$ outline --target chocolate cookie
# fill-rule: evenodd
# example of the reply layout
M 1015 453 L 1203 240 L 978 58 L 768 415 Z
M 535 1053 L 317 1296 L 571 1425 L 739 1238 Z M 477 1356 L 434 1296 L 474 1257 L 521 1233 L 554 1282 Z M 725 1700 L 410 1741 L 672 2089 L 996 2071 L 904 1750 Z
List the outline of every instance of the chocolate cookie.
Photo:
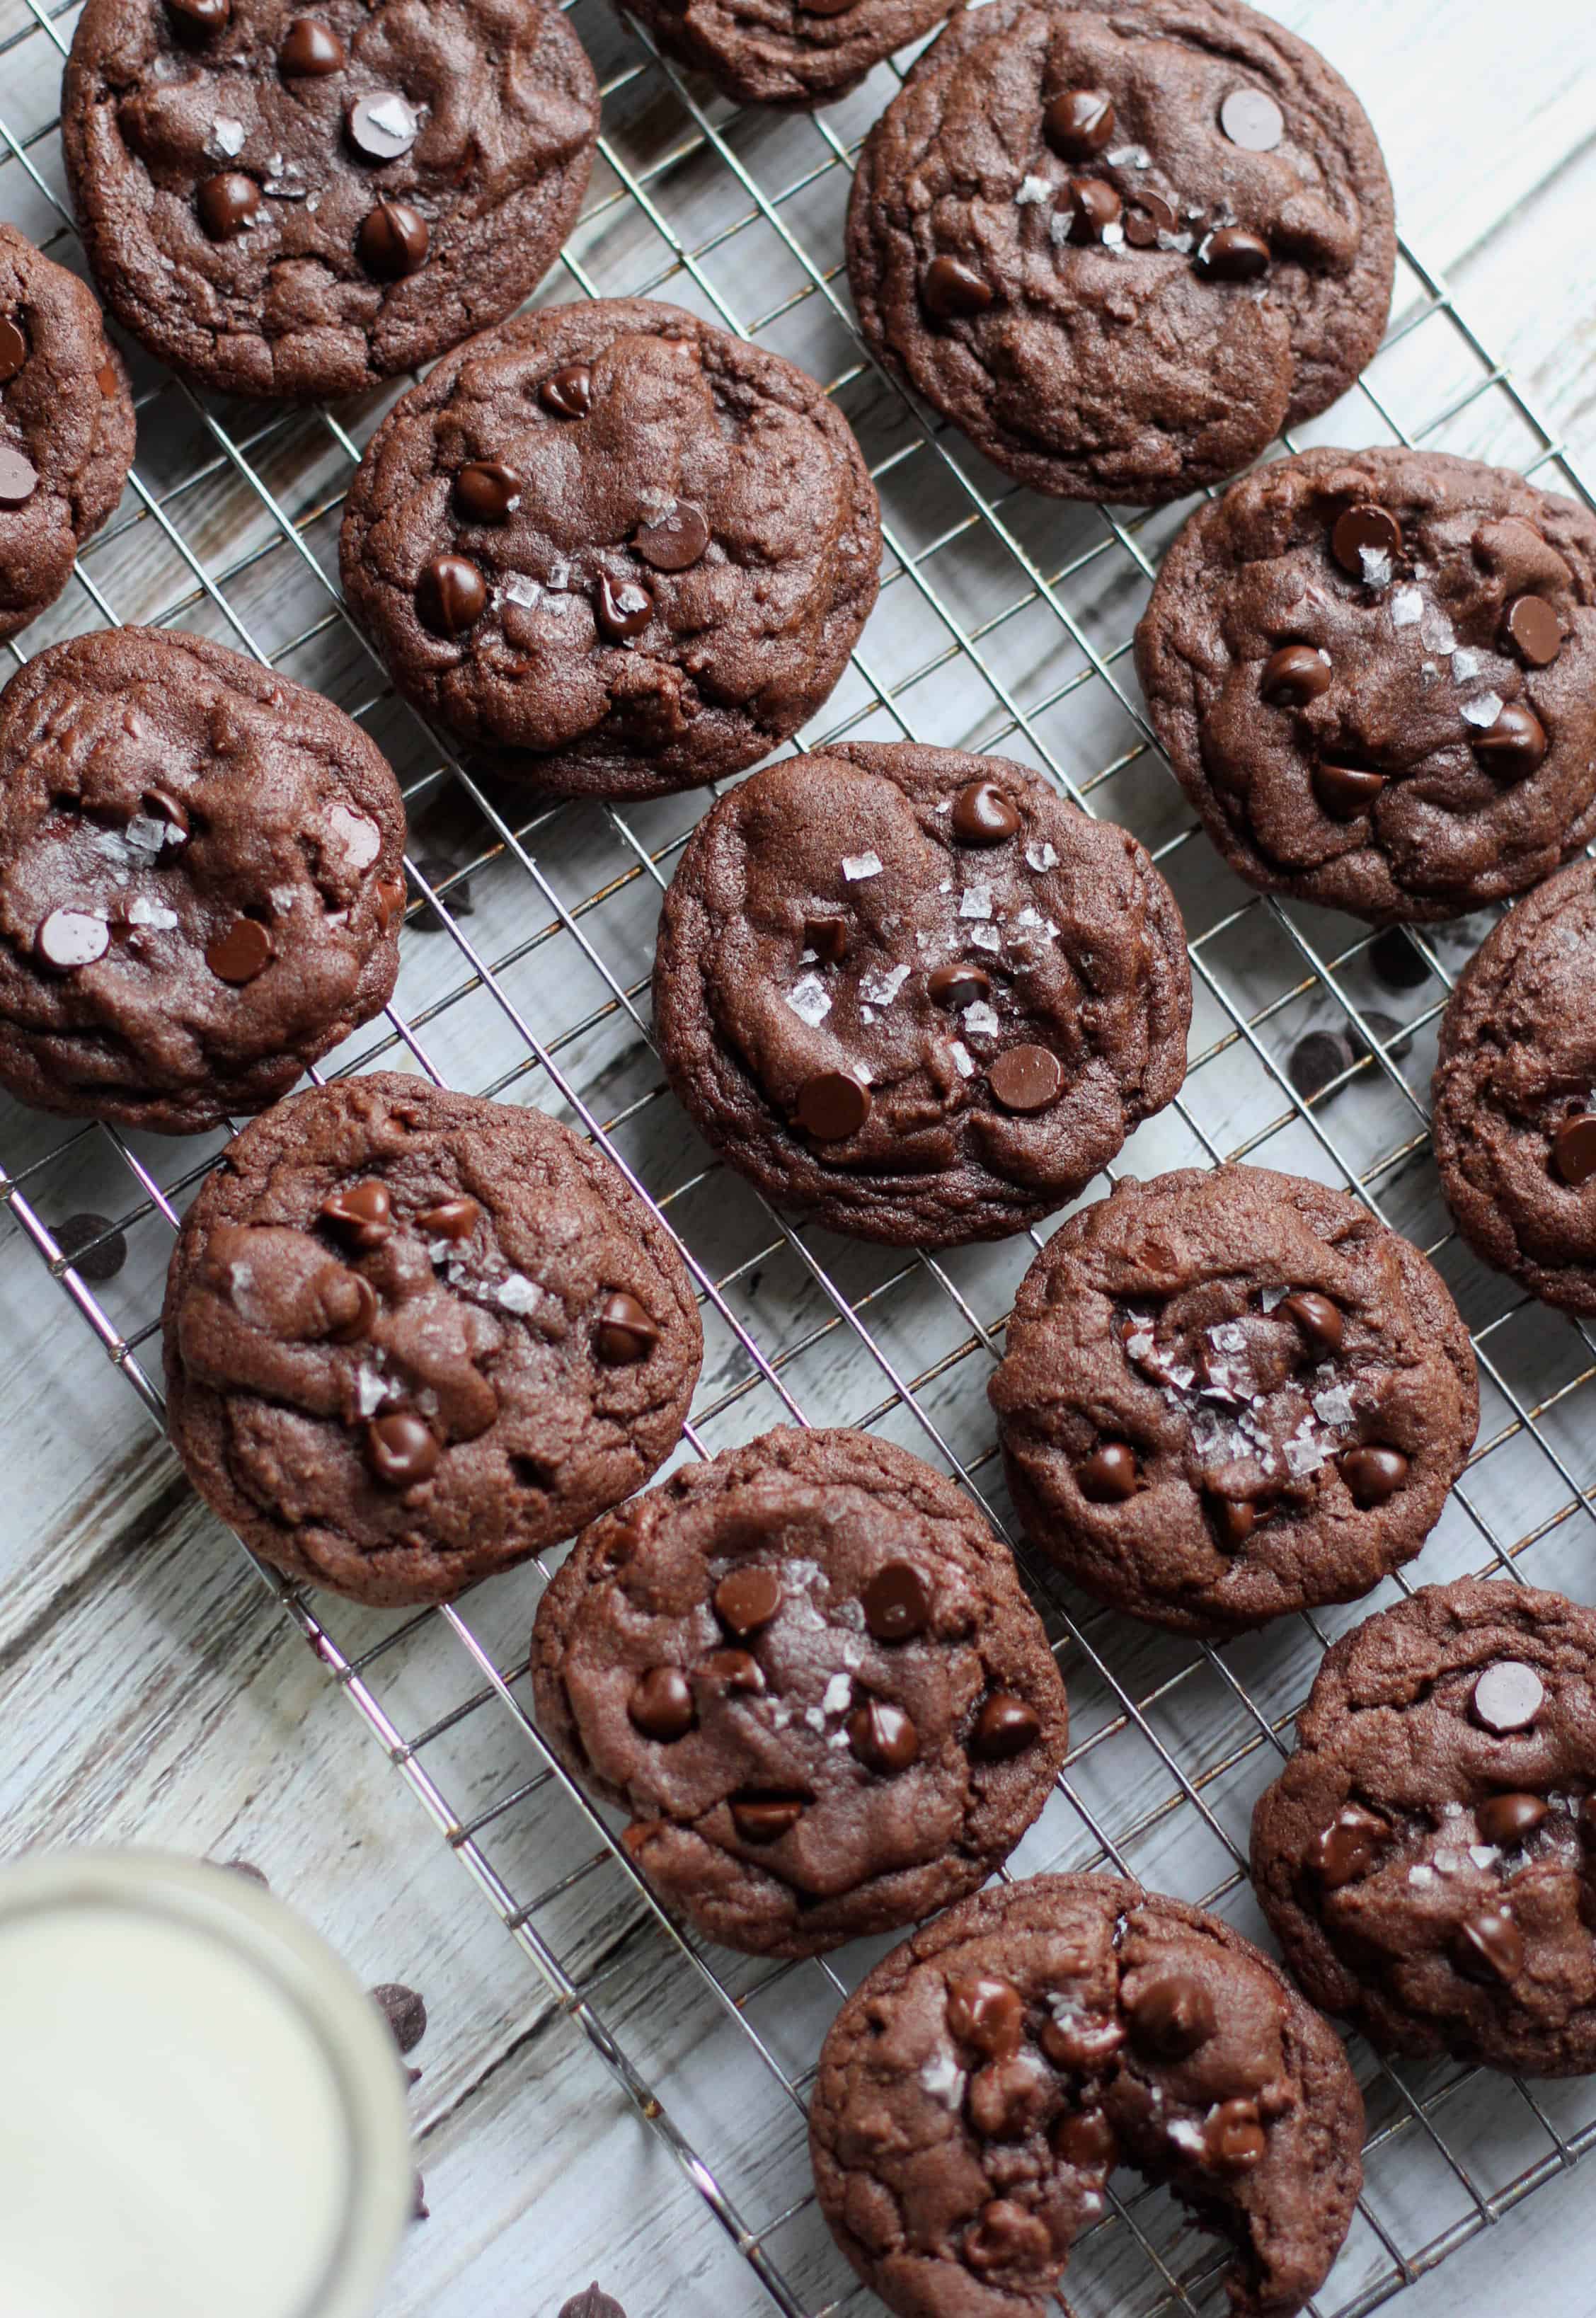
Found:
M 554 794 L 641 798 L 687 787 L 743 768 L 794 732 L 832 691 L 875 598 L 881 544 L 875 494 L 852 432 L 817 384 L 789 363 L 666 304 L 628 299 L 568 304 L 525 315 L 461 349 L 398 404 L 371 443 L 349 490 L 339 549 L 345 591 L 408 698 L 461 738 L 487 768 Z
M 1596 832 L 1596 517 L 1503 471 L 1439 453 L 1318 450 L 1263 468 L 1195 514 L 1168 554 L 1136 636 L 1137 666 L 1153 723 L 1179 780 L 1228 865 L 1252 885 L 1383 921 L 1450 919 L 1535 884 Z
M 1487 1262 L 1521 1280 L 1541 1300 L 1578 1312 L 1596 1315 L 1596 868 L 1582 858 L 1514 905 L 1471 960 L 1452 994 L 1441 1026 L 1433 1093 L 1433 1144 L 1447 1199 L 1466 1239 Z
M 1075 2237 L 1103 2213 L 1107 2177 L 1122 2163 L 1168 2187 L 1232 2251 L 1224 2283 L 1238 2318 L 1289 2318 L 1322 2284 L 1346 2235 L 1361 2183 L 1362 2103 L 1338 2037 L 1266 1957 L 1217 1916 L 1108 1875 L 1062 1873 L 985 1891 L 924 1927 L 875 1968 L 840 2010 L 823 2048 L 811 2112 L 811 2148 L 820 2208 L 856 2271 L 901 2318 L 1044 2318 Z
M 630 1814 L 626 1846 L 662 1900 L 715 1940 L 752 1954 L 800 1956 L 903 1926 L 974 1890 L 1009 1853 L 1045 1805 L 1067 1742 L 1066 1697 L 1040 1621 L 1020 1588 L 1011 1560 L 965 1495 L 909 1453 L 861 1432 L 778 1430 L 670 1479 L 584 1533 L 538 1606 L 531 1667 L 540 1730 L 573 1775 Z
M 1353 2020 L 1377 2047 L 1426 2055 L 1443 2053 L 1538 2077 L 1596 2071 L 1596 1612 L 1510 1581 L 1464 1580 L 1421 1591 L 1346 1635 L 1328 1651 L 1297 1724 L 1297 1748 L 1254 1811 L 1251 1870 L 1259 1898 L 1297 1977 L 1314 2001 Z
M 88 0 L 78 20 L 63 86 L 61 143 L 89 262 L 117 319 L 161 359 L 195 382 L 239 394 L 300 400 L 351 393 L 421 364 L 509 310 L 538 283 L 577 215 L 595 151 L 599 104 L 592 67 L 563 14 L 542 0 L 315 0 L 309 14 L 288 0 Z
M 282 1102 L 232 1142 L 186 1217 L 173 1255 L 164 1314 L 168 1421 L 173 1441 L 197 1489 L 261 1556 L 289 1574 L 376 1605 L 444 1601 L 564 1537 L 643 1482 L 675 1447 L 702 1360 L 702 1334 L 691 1283 L 670 1237 L 605 1158 L 542 1113 L 444 1091 L 415 1077 L 386 1074 L 335 1082 Z
M 1356 1598 L 1421 1550 L 1474 1442 L 1479 1410 L 1475 1361 L 1467 1334 L 1443 1282 L 1421 1253 L 1346 1194 L 1275 1172 L 1239 1165 L 1125 1181 L 1055 1233 L 1022 1281 L 991 1392 L 1015 1508 L 1029 1539 L 1099 1600 L 1170 1630 L 1214 1635 L 1243 1631 L 1292 1610 Z
M 87 288 L 7 224 L 0 224 L 0 641 L 17 633 L 62 593 L 81 544 L 103 525 L 119 502 L 134 456 L 136 425 L 126 368 L 106 339 L 100 309 Z
M 1324 409 L 1349 386 L 1377 348 L 1389 307 L 1396 252 L 1390 186 L 1370 124 L 1346 85 L 1306 43 L 1235 0 L 996 0 L 957 12 L 864 145 L 847 219 L 847 265 L 861 326 L 872 348 L 997 464 L 1036 490 L 1069 498 L 1159 504 L 1228 476 L 1257 456 L 1277 433 Z
M 404 903 L 404 807 L 390 768 L 364 731 L 333 704 L 256 662 L 183 632 L 124 628 L 75 638 L 36 655 L 0 693 L 0 1083 L 35 1108 L 177 1135 L 204 1130 L 273 1102 L 314 1062 L 384 1007 L 395 985 Z
M 1140 845 L 1122 829 L 1085 817 L 1030 773 L 1004 759 L 902 743 L 853 743 L 772 765 L 718 801 L 688 843 L 663 907 L 653 989 L 659 1049 L 673 1087 L 711 1143 L 773 1199 L 802 1208 L 831 1228 L 890 1244 L 936 1246 L 1009 1235 L 1057 1208 L 1115 1156 L 1136 1124 L 1173 1100 L 1183 1081 L 1191 993 L 1183 928 L 1173 897 Z
M 838 100 L 858 85 L 876 64 L 928 31 L 947 13 L 949 0 L 626 0 L 626 11 L 643 23 L 660 49 L 689 68 L 704 72 L 735 102 L 810 109 Z

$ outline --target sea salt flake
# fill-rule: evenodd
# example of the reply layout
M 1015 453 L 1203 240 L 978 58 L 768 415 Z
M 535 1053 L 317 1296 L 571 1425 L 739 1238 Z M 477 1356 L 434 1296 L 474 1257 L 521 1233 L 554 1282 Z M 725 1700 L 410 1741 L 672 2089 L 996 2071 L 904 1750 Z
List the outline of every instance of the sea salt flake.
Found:
M 132 817 L 121 835 L 129 845 L 140 851 L 157 853 L 171 840 L 181 841 L 183 832 L 165 819 L 139 813 Z M 115 838 L 118 832 L 107 831 L 106 835 Z
M 975 1036 L 998 1036 L 1000 1028 L 999 1017 L 990 1003 L 983 1000 L 977 1000 L 964 1009 L 962 1019 L 967 1033 Z
M 949 1047 L 956 1068 L 963 1078 L 973 1076 L 976 1067 L 974 1060 L 962 1041 L 953 1040 Z
M 830 1679 L 821 1700 L 822 1712 L 829 1717 L 834 1717 L 847 1711 L 851 1702 L 852 1694 L 852 1683 L 850 1676 L 845 1672 L 835 1674 Z
M 906 964 L 884 972 L 869 971 L 861 978 L 860 997 L 873 1005 L 884 1006 L 892 1004 L 911 970 Z
M 1404 585 L 1393 591 L 1389 609 L 1393 627 L 1400 629 L 1417 624 L 1421 620 L 1424 610 L 1424 600 L 1421 591 L 1415 586 Z
M 960 2068 L 951 2048 L 944 2048 L 922 2065 L 919 2074 L 920 2087 L 928 2096 L 951 2110 L 956 2110 L 962 2102 L 965 2082 L 965 2072 Z
M 804 1710 L 802 1719 L 805 1724 L 818 1732 L 823 1732 L 825 1726 L 825 1717 L 820 1706 L 811 1706 Z
M 1364 584 L 1372 588 L 1382 588 L 1388 584 L 1392 576 L 1393 566 L 1390 553 L 1385 550 L 1364 546 L 1358 550 Z
M 990 920 L 991 916 L 991 888 L 988 885 L 976 885 L 964 889 L 960 897 L 958 914 L 961 920 L 982 921 Z
M 950 893 L 952 888 L 952 878 L 945 878 L 938 882 L 937 892 L 944 894 Z
M 1484 664 L 1484 656 L 1471 650 L 1460 647 L 1451 655 L 1451 671 L 1454 680 L 1460 684 L 1470 681 L 1479 674 Z
M 178 913 L 139 895 L 130 902 L 125 913 L 127 922 L 131 925 L 163 930 L 174 929 L 179 924 Z
M 1443 1875 L 1449 1875 L 1461 1872 L 1462 1859 L 1458 1853 L 1447 1849 L 1439 1849 L 1433 1855 L 1433 1864 L 1438 1873 Z
M 1125 1350 L 1133 1360 L 1141 1361 L 1147 1359 L 1155 1350 L 1155 1339 L 1153 1334 L 1147 1330 L 1139 1330 L 1126 1335 L 1125 1342 Z
M 1123 224 L 1117 220 L 1111 220 L 1103 226 L 1099 238 L 1102 246 L 1110 249 L 1120 249 L 1125 245 L 1125 233 Z
M 1261 1307 L 1265 1313 L 1272 1313 L 1291 1291 L 1285 1285 L 1269 1285 L 1261 1291 L 1260 1299 Z
M 1064 247 L 1070 243 L 1074 227 L 1073 211 L 1062 211 L 1054 210 L 1048 221 L 1049 238 L 1055 247 Z
M 1504 704 L 1501 696 L 1493 690 L 1460 705 L 1460 714 L 1465 721 L 1476 728 L 1488 729 L 1494 724 L 1502 714 Z
M 1245 1332 L 1236 1322 L 1228 1322 L 1217 1325 L 1207 1331 L 1208 1341 L 1220 1352 L 1242 1352 L 1246 1346 Z
M 1500 1855 L 1497 1846 L 1487 1844 L 1469 1846 L 1469 1857 L 1475 1866 L 1485 1870 L 1494 1864 Z
M 218 116 L 213 124 L 213 139 L 218 153 L 228 157 L 236 157 L 243 149 L 247 137 L 246 126 L 242 121 L 225 116 Z
M 1449 618 L 1441 607 L 1433 604 L 1426 604 L 1421 621 L 1421 642 L 1427 651 L 1433 653 L 1448 654 L 1454 650 L 1457 642 L 1455 631 Z
M 535 607 L 542 597 L 543 589 L 536 580 L 523 573 L 512 572 L 502 583 L 498 592 L 501 601 L 507 601 L 526 608 Z
M 1288 1469 L 1296 1478 L 1305 1478 L 1319 1470 L 1328 1460 L 1323 1442 L 1314 1434 L 1313 1417 L 1304 1418 L 1296 1432 L 1284 1442 L 1283 1449 Z
M 1426 689 L 1439 678 L 1439 669 L 1433 661 L 1426 660 L 1422 664 L 1421 674 L 1423 685 Z
M 427 1243 L 427 1254 L 435 1268 L 448 1264 L 457 1256 L 457 1244 L 439 1237 Z
M 1335 1384 L 1314 1395 L 1314 1407 L 1322 1423 L 1330 1427 L 1338 1427 L 1351 1423 L 1354 1412 L 1350 1396 L 1343 1387 Z
M 527 1314 L 542 1301 L 542 1291 L 532 1281 L 517 1272 L 511 1272 L 503 1280 L 495 1284 L 492 1290 L 494 1299 L 503 1308 L 516 1314 Z
M 1109 165 L 1138 168 L 1144 168 L 1150 165 L 1150 155 L 1147 148 L 1134 144 L 1127 144 L 1112 149 L 1106 154 L 1105 158 Z
M 1053 195 L 1053 189 L 1046 179 L 1030 174 L 1024 178 L 1014 197 L 1016 205 L 1024 207 L 1049 202 Z
M 1426 1864 L 1420 1864 L 1410 1867 L 1407 1879 L 1411 1884 L 1422 1887 L 1432 1883 L 1435 1880 L 1433 1868 Z
M 858 855 L 844 858 L 841 864 L 844 879 L 848 882 L 861 882 L 881 874 L 883 866 L 880 858 L 871 849 Z
M 1048 842 L 1045 840 L 1029 843 L 1025 849 L 1025 858 L 1027 865 L 1033 871 L 1044 872 L 1056 866 L 1058 858 L 1055 849 Z
M 389 1396 L 390 1389 L 389 1383 L 374 1367 L 363 1365 L 357 1370 L 355 1379 L 356 1406 L 361 1415 L 369 1417 L 373 1415 Z
M 1161 228 L 1156 234 L 1157 247 L 1162 251 L 1182 254 L 1190 254 L 1194 245 L 1194 236 L 1188 231 L 1173 232 Z
M 1018 912 L 1013 921 L 1016 928 L 1042 928 L 1044 921 L 1039 912 L 1033 906 L 1027 905 Z
M 973 945 L 993 954 L 1000 951 L 1002 945 L 1002 934 L 1000 928 L 992 924 L 978 923 L 972 928 L 969 938 Z
M 832 1002 L 818 975 L 811 973 L 802 977 L 786 995 L 785 1003 L 809 1027 L 817 1027 L 830 1011 Z

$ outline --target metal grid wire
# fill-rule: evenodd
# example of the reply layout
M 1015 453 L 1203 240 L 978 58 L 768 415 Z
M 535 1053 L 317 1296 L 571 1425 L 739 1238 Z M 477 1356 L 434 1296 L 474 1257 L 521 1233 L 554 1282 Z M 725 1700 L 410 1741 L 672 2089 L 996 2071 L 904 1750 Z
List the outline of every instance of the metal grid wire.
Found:
M 1197 1009 L 1186 1092 L 1123 1156 L 1135 1170 L 1251 1158 L 1344 1185 L 1430 1252 L 1463 1303 L 1479 1356 L 1485 1414 L 1470 1465 L 1412 1577 L 1481 1570 L 1578 1589 L 1596 1478 L 1592 1340 L 1476 1266 L 1450 1230 L 1429 1160 L 1425 1093 L 1444 995 L 1488 920 L 1425 936 L 1405 950 L 1406 974 L 1351 921 L 1253 896 L 1217 864 L 1152 743 L 1128 671 L 1131 631 L 1181 510 L 1136 517 L 1047 503 L 1015 489 L 881 377 L 854 336 L 839 262 L 841 218 L 856 142 L 893 91 L 902 61 L 818 119 L 738 112 L 681 77 L 596 0 L 573 11 L 604 86 L 604 137 L 585 215 L 542 296 L 662 294 L 788 354 L 826 382 L 862 439 L 882 498 L 887 554 L 880 607 L 809 745 L 847 733 L 1000 750 L 1038 768 L 1079 804 L 1135 829 L 1175 886 L 1190 930 Z M 959 1477 L 1001 1529 L 1008 1513 L 983 1391 L 1016 1284 L 1041 1235 L 931 1257 L 864 1247 L 787 1224 L 708 1156 L 666 1094 L 650 1044 L 647 991 L 658 900 L 705 795 L 625 810 L 537 805 L 482 789 L 396 698 L 343 612 L 333 575 L 343 488 L 390 393 L 337 411 L 265 411 L 195 397 L 133 353 L 141 452 L 129 495 L 29 645 L 125 619 L 196 628 L 318 687 L 363 719 L 399 768 L 412 821 L 412 900 L 395 1003 L 325 1068 L 398 1067 L 557 1112 L 600 1142 L 677 1234 L 701 1294 L 708 1353 L 682 1454 L 704 1456 L 781 1422 L 855 1423 L 895 1438 Z M 462 1606 L 387 1618 L 264 1577 L 510 1932 L 751 2266 L 748 2305 L 814 2318 L 867 2305 L 817 2217 L 804 2155 L 803 2104 L 829 2017 L 883 1945 L 775 1969 L 707 1949 L 665 1920 L 598 1815 L 553 1764 L 529 1714 L 524 1646 L 543 1570 L 534 1566 L 477 1589 Z M 1021 1556 L 1071 1690 L 1074 1740 L 1055 1794 L 1008 1872 L 1103 1866 L 1204 1901 L 1260 1932 L 1244 1872 L 1247 1822 L 1327 1641 L 1371 1606 L 1292 1620 L 1217 1649 L 1150 1631 L 1082 1604 Z M 1596 2137 L 1596 2088 L 1513 2085 L 1451 2065 L 1390 2067 L 1353 2044 L 1369 2107 L 1367 2188 L 1347 2248 L 1314 2307 L 1325 2318 L 1371 2312 L 1584 2152 Z M 157 1423 L 157 1314 L 171 1232 L 223 1138 L 198 1146 L 48 1121 L 0 1107 L 0 1200 Z M 1416 443 L 1485 455 L 1592 499 L 1568 457 L 1430 272 L 1404 247 L 1392 333 L 1360 389 L 1304 440 Z M 55 107 L 74 11 L 0 0 L 0 211 L 69 265 L 80 262 L 62 189 Z M 1077 2245 L 1065 2285 L 1076 2317 L 1218 2309 L 1223 2263 L 1161 2192 L 1135 2188 Z M 89 1195 L 133 1251 L 122 1275 L 98 1293 L 67 1261 L 47 1221 Z M 1307 1098 L 1293 1088 L 1289 1055 L 1312 1028 L 1349 1038 L 1347 1068 Z

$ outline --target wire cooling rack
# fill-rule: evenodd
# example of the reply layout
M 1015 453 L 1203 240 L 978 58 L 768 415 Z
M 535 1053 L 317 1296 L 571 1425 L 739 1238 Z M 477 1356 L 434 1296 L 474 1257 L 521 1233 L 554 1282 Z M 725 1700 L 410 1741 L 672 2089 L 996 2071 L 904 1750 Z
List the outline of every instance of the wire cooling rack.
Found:
M 1255 897 L 1217 863 L 1148 736 L 1129 667 L 1130 634 L 1180 510 L 1149 517 L 1054 504 L 1015 489 L 881 377 L 853 335 L 839 251 L 853 152 L 896 85 L 893 67 L 816 120 L 738 112 L 681 78 L 596 0 L 573 9 L 604 86 L 604 139 L 584 216 L 542 296 L 662 294 L 793 356 L 827 383 L 863 441 L 882 499 L 887 552 L 881 601 L 844 682 L 805 739 L 906 737 L 1009 753 L 1143 839 L 1177 890 L 1190 933 L 1197 1004 L 1186 1092 L 1123 1155 L 1134 1171 L 1248 1158 L 1349 1187 L 1441 1265 L 1474 1330 L 1485 1407 L 1476 1451 L 1411 1579 L 1484 1570 L 1581 1590 L 1596 1470 L 1592 1341 L 1477 1266 L 1450 1230 L 1428 1153 L 1426 1092 L 1445 993 L 1488 920 L 1392 947 L 1343 918 Z M 984 1390 L 1015 1286 L 1040 1235 L 932 1257 L 873 1249 L 789 1226 L 708 1155 L 667 1094 L 649 1041 L 648 983 L 659 899 L 705 795 L 625 810 L 537 806 L 478 786 L 395 696 L 341 610 L 336 533 L 351 467 L 394 393 L 333 411 L 276 411 L 198 399 L 133 353 L 140 456 L 128 496 L 27 646 L 115 622 L 171 623 L 208 633 L 327 692 L 363 721 L 399 769 L 412 821 L 412 900 L 395 1003 L 324 1068 L 399 1067 L 557 1113 L 599 1140 L 678 1235 L 700 1291 L 708 1354 L 682 1456 L 707 1455 L 784 1421 L 871 1426 L 958 1475 L 1001 1527 L 1007 1514 Z M 803 2104 L 829 2018 L 886 1942 L 776 1969 L 705 1948 L 666 1922 L 597 1815 L 551 1761 L 530 1715 L 525 1645 L 543 1571 L 534 1566 L 480 1587 L 459 1607 L 387 1617 L 265 1578 L 516 1940 L 747 2259 L 745 2309 L 819 2318 L 868 2307 L 815 2212 L 804 2148 Z M 1074 1742 L 1054 1795 L 1008 1872 L 1101 1865 L 1207 1903 L 1260 1935 L 1243 1867 L 1251 1803 L 1275 1771 L 1325 1641 L 1384 1599 L 1207 1649 L 1111 1617 L 1026 1565 L 1071 1690 Z M 1315 2306 L 1323 2318 L 1371 2312 L 1584 2152 L 1596 2137 L 1596 2087 L 1511 2084 L 1449 2065 L 1387 2067 L 1353 2044 L 1369 2112 L 1367 2188 L 1346 2249 Z M 157 1422 L 158 1300 L 173 1227 L 224 1138 L 174 1143 L 42 1119 L 0 1101 L 0 1200 Z M 1303 441 L 1419 443 L 1485 456 L 1591 499 L 1571 461 L 1430 272 L 1404 247 L 1391 335 L 1360 387 Z M 63 193 L 56 113 L 74 10 L 0 0 L 0 212 L 69 265 L 81 263 Z M 1064 2285 L 1073 2318 L 1217 2310 L 1223 2263 L 1161 2193 L 1132 2185 L 1076 2249 Z M 94 1202 L 130 1248 L 123 1271 L 98 1289 L 67 1262 L 45 1218 Z M 1312 1093 L 1294 1087 L 1290 1058 L 1312 1029 L 1340 1038 L 1345 1067 Z

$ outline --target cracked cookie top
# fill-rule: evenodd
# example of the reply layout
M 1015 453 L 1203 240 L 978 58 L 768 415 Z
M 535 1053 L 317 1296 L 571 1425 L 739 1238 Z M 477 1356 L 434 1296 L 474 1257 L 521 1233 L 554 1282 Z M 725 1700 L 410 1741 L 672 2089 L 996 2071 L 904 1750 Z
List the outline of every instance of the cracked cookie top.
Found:
M 539 1727 L 574 1776 L 631 1814 L 624 1842 L 661 1900 L 719 1942 L 756 1954 L 804 1955 L 910 1922 L 973 1891 L 1012 1849 L 1045 1802 L 1068 1737 L 1064 1693 L 1040 1621 L 1021 1590 L 1010 1559 L 964 1494 L 909 1453 L 860 1432 L 779 1430 L 671 1478 L 585 1532 L 539 1605 L 531 1660 Z

